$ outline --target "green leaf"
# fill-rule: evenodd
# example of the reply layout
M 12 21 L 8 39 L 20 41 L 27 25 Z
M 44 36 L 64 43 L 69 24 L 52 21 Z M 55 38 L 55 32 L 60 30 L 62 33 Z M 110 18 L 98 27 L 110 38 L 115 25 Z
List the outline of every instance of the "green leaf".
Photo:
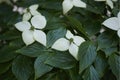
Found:
M 78 59 L 79 57 L 79 72 L 80 74 L 89 66 L 93 63 L 95 59 L 97 54 L 96 51 L 96 47 L 90 42 L 85 42 L 82 44 L 81 45 L 79 48 Z
M 118 1 L 116 1 L 115 5 L 114 3 L 114 9 L 113 7 L 112 12 L 116 17 L 119 11 L 120 2 Z
M 58 29 L 63 27 L 64 29 L 65 24 L 61 22 L 62 23 L 58 22 L 51 22 L 53 21 L 49 22 L 45 28 L 47 30 L 51 30 Z
M 18 13 L 16 12 L 12 12 L 14 13 L 8 14 L 10 15 L 6 17 L 5 20 L 7 23 L 7 25 L 12 25 L 20 21 L 21 17 L 22 16 Z M 11 32 L 12 32 L 12 31 L 11 30 Z
M 103 48 L 102 51 L 104 51 L 106 56 L 107 57 L 111 55 L 112 53 L 117 52 L 117 47 L 116 46 L 114 47 Z
M 118 44 L 118 40 L 119 40 L 116 36 L 116 32 L 106 31 L 104 32 L 98 36 L 97 40 L 98 44 L 98 49 L 100 49 L 112 47 L 117 45 Z
M 32 57 L 38 57 L 39 55 L 44 53 L 47 52 L 47 48 L 42 45 L 39 43 L 34 43 L 34 44 L 27 46 L 24 47 L 16 51 L 17 52 L 22 54 L 23 55 L 29 56 Z
M 37 80 L 71 80 L 69 76 L 68 76 L 64 70 L 60 70 L 58 69 L 56 70 L 53 72 L 54 71 L 50 72 Z
M 18 48 L 18 49 L 22 47 L 23 47 L 24 44 L 22 39 L 20 38 L 18 39 L 12 40 L 9 44 L 9 46 Z
M 65 17 L 70 21 L 70 22 L 73 28 L 74 29 L 78 31 L 78 32 L 83 34 L 86 38 L 90 40 L 87 33 L 86 32 L 82 26 L 82 24 L 76 19 L 72 17 L 68 16 Z
M 10 14 L 11 12 L 12 14 L 12 6 L 4 3 L 2 4 L 0 4 L 0 16 L 5 16 Z
M 106 68 L 109 70 L 106 71 L 102 79 L 105 80 L 118 80 L 116 78 L 110 69 L 108 69 L 110 67 Z
M 55 80 L 53 78 L 55 75 L 56 74 L 51 72 L 39 78 L 38 80 Z M 31 78 L 31 80 L 32 80 L 32 79 Z
M 86 0 L 87 6 L 86 10 L 87 10 L 96 14 L 99 14 L 104 13 L 105 7 L 106 7 L 105 3 L 101 1 L 101 2 L 96 1 L 92 0 Z
M 63 27 L 67 26 L 66 25 L 63 21 L 61 17 L 60 19 L 59 17 L 60 16 L 55 13 L 53 13 L 51 14 L 46 11 L 39 11 L 43 14 L 44 14 L 47 20 L 47 24 L 45 28 L 43 29 L 48 30 L 52 30 L 57 29 Z
M 99 75 L 99 76 L 101 79 L 104 75 L 108 66 L 108 65 L 106 57 L 101 53 L 103 52 L 99 52 L 94 63 L 94 66 Z
M 58 0 L 59 1 L 53 0 L 55 1 L 50 0 L 52 1 L 44 1 L 39 3 L 40 7 L 47 9 L 57 10 L 61 10 L 63 8 L 61 6 L 62 2 Z M 52 5 L 51 6 L 51 4 L 52 4 Z
M 15 76 L 13 74 L 11 70 L 12 69 L 9 70 L 3 74 L 1 76 L 0 74 L 0 79 L 5 80 L 17 80 Z
M 31 59 L 25 56 L 20 56 L 22 55 L 19 56 L 13 61 L 12 66 L 12 71 L 14 75 L 15 75 L 18 80 L 28 80 L 31 75 L 33 72 L 33 65 Z
M 4 46 L 0 51 L 0 63 L 8 62 L 9 61 L 16 57 L 17 54 L 13 51 L 15 51 L 15 48 L 13 47 L 8 46 Z
M 120 72 L 120 56 L 115 54 L 114 52 L 109 58 L 108 63 L 109 61 L 110 68 L 115 76 L 116 76 L 117 80 L 120 80 L 120 74 L 119 76 Z
M 66 33 L 66 29 L 62 27 L 54 30 L 49 31 L 47 35 L 47 47 L 48 47 L 52 46 L 55 41 L 60 38 L 64 37 L 64 36 Z
M 38 0 L 27 0 L 19 1 L 19 0 L 15 3 L 19 6 L 26 7 L 28 7 L 33 4 L 38 4 Z
M 87 21 L 84 21 L 84 27 L 89 36 L 94 36 L 95 34 L 100 32 L 101 26 L 101 22 L 99 22 L 95 17 L 96 21 L 91 20 L 91 22 L 89 18 Z M 97 18 L 99 18 L 98 15 Z M 95 15 L 94 14 L 94 16 L 95 16 Z M 93 17 L 93 16 L 92 15 L 92 17 Z
M 83 80 L 100 80 L 99 77 L 98 73 L 97 72 L 93 66 L 91 66 L 88 68 L 87 69 L 83 75 Z
M 66 73 L 64 70 L 59 70 L 56 74 L 56 75 L 52 77 L 54 78 L 50 80 L 70 80 L 70 78 Z
M 20 38 L 19 33 L 18 31 L 14 30 L 10 31 L 12 30 L 5 32 L 4 34 L 0 34 L 0 39 L 3 40 L 10 40 Z
M 28 7 L 33 4 L 38 4 L 40 7 L 41 8 L 49 10 L 48 9 L 55 11 L 53 10 L 61 10 L 62 9 L 61 4 L 63 4 L 59 1 L 53 0 L 48 1 L 44 0 L 39 0 L 41 1 L 37 0 L 25 0 L 21 1 L 17 1 L 17 5 L 21 6 L 25 6 L 26 7 L 27 6 Z M 51 4 L 52 4 L 52 5 L 51 6 Z
M 45 63 L 58 68 L 65 69 L 69 69 L 75 66 L 76 62 L 76 60 L 67 52 L 59 52 L 57 51 L 51 55 L 45 62 Z
M 68 72 L 70 79 L 71 80 L 82 80 L 82 77 L 83 76 L 79 75 L 78 71 L 79 67 L 77 65 L 71 69 L 65 71 L 69 71 Z
M 9 69 L 11 65 L 11 63 L 1 63 L 0 66 L 0 75 L 4 73 L 9 70 Z
M 35 73 L 35 79 L 39 78 L 40 77 L 46 73 L 52 70 L 53 67 L 49 66 L 50 65 L 45 64 L 45 60 L 49 57 L 50 53 L 45 53 L 43 54 L 38 57 L 37 58 L 35 61 L 34 65 Z

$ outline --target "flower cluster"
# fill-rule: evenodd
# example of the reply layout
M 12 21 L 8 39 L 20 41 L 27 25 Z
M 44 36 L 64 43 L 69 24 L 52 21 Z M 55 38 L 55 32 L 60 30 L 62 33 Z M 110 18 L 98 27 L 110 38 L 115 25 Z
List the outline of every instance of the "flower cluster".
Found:
M 29 7 L 30 8 L 25 9 L 23 17 L 23 20 L 22 21 L 15 24 L 15 26 L 18 30 L 22 32 L 22 36 L 23 40 L 26 45 L 29 45 L 36 41 L 44 45 L 45 47 L 46 45 L 46 34 L 41 30 L 44 28 L 45 28 L 47 22 L 45 17 L 42 15 L 37 11 L 38 7 L 38 5 L 33 5 Z
M 78 36 L 75 36 L 68 30 L 66 34 L 66 37 L 65 38 L 61 38 L 56 41 L 53 45 L 52 48 L 60 51 L 65 51 L 69 50 L 70 54 L 77 60 L 79 59 L 77 58 L 79 47 L 81 44 L 82 43 L 85 41 L 82 37 Z

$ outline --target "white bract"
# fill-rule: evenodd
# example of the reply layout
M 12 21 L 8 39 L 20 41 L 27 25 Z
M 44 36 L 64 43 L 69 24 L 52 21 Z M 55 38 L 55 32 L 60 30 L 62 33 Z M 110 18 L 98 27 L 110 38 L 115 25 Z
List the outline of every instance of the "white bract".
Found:
M 30 22 L 29 22 L 25 20 L 22 21 L 15 24 L 15 26 L 18 30 L 22 32 L 22 36 L 23 40 L 26 45 L 29 45 L 36 41 L 44 45 L 45 47 L 46 45 L 46 35 L 41 29 L 45 28 L 47 22 L 45 17 L 44 16 L 43 17 L 40 13 L 35 15 L 31 18 Z M 35 8 L 33 9 L 37 9 L 37 7 L 36 6 L 31 6 Z M 30 8 L 32 11 L 31 7 Z M 28 16 L 27 14 L 26 16 Z
M 30 7 L 25 9 L 24 11 L 23 20 L 25 21 L 27 21 L 32 17 L 30 16 L 41 15 L 37 10 L 39 6 L 36 4 L 31 6 Z
M 110 6 L 112 10 L 113 6 L 113 2 L 118 1 L 116 0 L 94 0 L 97 1 L 106 1 L 106 4 Z
M 75 36 L 68 30 L 66 34 L 66 38 L 61 38 L 56 41 L 52 46 L 53 49 L 61 51 L 65 51 L 69 50 L 70 54 L 77 60 L 79 59 L 77 58 L 79 47 L 81 44 L 82 43 L 85 41 L 82 37 L 78 36 Z
M 104 21 L 102 24 L 107 27 L 113 30 L 117 31 L 118 36 L 120 37 L 120 11 L 117 16 L 118 17 L 112 17 Z
M 74 7 L 72 6 L 79 7 L 86 8 L 86 3 L 82 2 L 84 1 L 78 0 L 64 0 L 62 4 L 63 8 L 63 14 L 65 14 L 70 10 Z

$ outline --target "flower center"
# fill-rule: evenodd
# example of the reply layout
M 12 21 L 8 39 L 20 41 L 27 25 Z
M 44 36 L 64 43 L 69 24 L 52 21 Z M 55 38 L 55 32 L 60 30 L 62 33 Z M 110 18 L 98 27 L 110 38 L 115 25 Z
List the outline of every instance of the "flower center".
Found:
M 31 9 L 27 8 L 27 12 L 30 12 L 30 10 Z
M 33 31 L 35 28 L 33 26 L 29 29 Z
M 70 38 L 69 42 L 70 41 L 71 44 L 73 42 L 73 38 Z

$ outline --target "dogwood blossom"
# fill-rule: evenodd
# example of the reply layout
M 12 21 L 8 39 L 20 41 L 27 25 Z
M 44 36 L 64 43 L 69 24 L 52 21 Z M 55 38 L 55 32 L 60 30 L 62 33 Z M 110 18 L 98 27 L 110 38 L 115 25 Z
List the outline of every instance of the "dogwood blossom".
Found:
M 107 27 L 113 30 L 117 31 L 118 36 L 120 37 L 120 11 L 117 16 L 118 17 L 112 17 L 104 21 L 102 24 Z
M 34 15 L 30 20 L 30 22 L 26 20 L 24 20 L 15 24 L 15 26 L 18 30 L 22 32 L 22 36 L 23 40 L 26 45 L 29 45 L 36 41 L 44 45 L 45 47 L 46 45 L 46 34 L 41 30 L 44 28 L 45 28 L 47 22 L 45 17 L 40 14 L 41 13 L 37 14 L 33 12 L 32 14 L 31 12 L 32 16 L 34 14 Z M 32 9 L 33 11 L 37 9 L 38 6 L 34 5 L 29 7 L 31 11 Z M 27 14 L 26 16 L 28 17 Z M 33 8 L 34 6 L 34 10 Z M 25 16 L 24 14 L 23 16 Z
M 23 7 L 19 7 L 15 5 L 14 4 L 13 10 L 14 12 L 18 12 L 19 14 L 23 14 L 24 12 L 24 8 Z
M 24 12 L 23 19 L 24 21 L 28 21 L 31 17 L 31 16 L 40 15 L 40 14 L 37 10 L 39 6 L 36 4 L 31 6 L 30 7 L 25 9 Z
M 79 59 L 77 58 L 79 47 L 81 44 L 82 43 L 85 41 L 82 37 L 78 36 L 75 36 L 68 30 L 66 34 L 66 38 L 61 38 L 56 41 L 52 46 L 53 49 L 61 51 L 65 51 L 69 50 L 70 54 L 77 60 Z
M 74 7 L 72 6 L 79 7 L 86 8 L 86 3 L 82 2 L 84 1 L 78 0 L 64 0 L 62 4 L 63 8 L 63 14 L 65 14 L 70 10 Z
M 97 1 L 106 1 L 106 4 L 110 6 L 112 10 L 113 6 L 113 2 L 118 1 L 116 0 L 94 0 Z

